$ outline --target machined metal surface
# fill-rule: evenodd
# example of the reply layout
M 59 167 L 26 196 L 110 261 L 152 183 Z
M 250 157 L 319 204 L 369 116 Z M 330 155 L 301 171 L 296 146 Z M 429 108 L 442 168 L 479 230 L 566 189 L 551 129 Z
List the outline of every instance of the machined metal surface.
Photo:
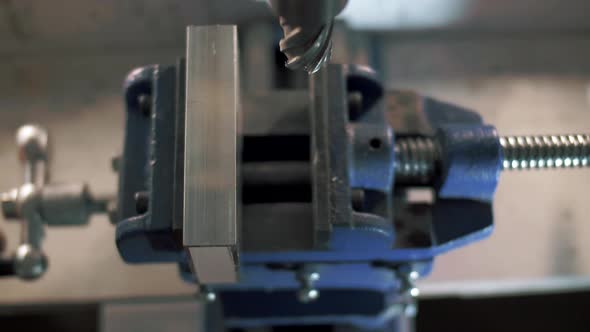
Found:
M 232 254 L 238 242 L 238 200 L 239 140 L 240 134 L 238 125 L 239 93 L 237 30 L 235 26 L 216 26 L 194 27 L 187 28 L 186 85 L 184 203 L 183 244 L 188 248 L 199 281 L 205 283 L 228 282 L 228 274 L 208 274 L 205 267 L 199 268 L 202 261 L 208 261 L 213 258 L 218 265 L 231 272 L 229 279 L 235 279 L 235 255 Z
M 310 81 L 311 105 L 309 112 L 311 121 L 311 143 L 312 181 L 314 236 L 316 246 L 322 246 L 329 236 L 334 224 L 348 225 L 352 222 L 351 213 L 349 177 L 347 167 L 349 160 L 347 149 L 347 136 L 346 131 L 347 113 L 342 111 L 346 109 L 346 89 L 344 73 L 340 66 L 327 66 L 311 77 Z

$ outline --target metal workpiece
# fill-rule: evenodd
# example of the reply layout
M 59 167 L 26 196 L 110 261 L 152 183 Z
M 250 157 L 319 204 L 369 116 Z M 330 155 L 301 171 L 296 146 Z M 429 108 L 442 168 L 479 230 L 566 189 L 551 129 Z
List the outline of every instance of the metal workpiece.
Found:
M 49 158 L 48 147 L 48 135 L 46 130 L 39 126 L 33 125 L 24 125 L 17 131 L 16 140 L 18 151 L 18 156 L 24 168 L 24 184 L 0 195 L 2 212 L 6 219 L 16 219 L 21 221 L 21 242 L 12 259 L 13 268 L 12 273 L 22 279 L 31 280 L 40 277 L 48 267 L 47 259 L 42 249 L 42 240 L 44 236 L 44 225 L 82 225 L 87 223 L 90 214 L 100 212 L 106 212 L 108 199 L 94 200 L 85 184 L 48 184 L 49 172 L 47 164 Z
M 270 4 L 279 19 L 280 24 L 283 29 L 284 35 L 279 44 L 281 50 L 287 57 L 286 67 L 295 70 L 303 69 L 310 74 L 317 72 L 322 65 L 328 62 L 331 55 L 332 43 L 331 38 L 335 16 L 340 13 L 347 4 L 347 0 L 269 0 Z
M 238 126 L 239 94 L 237 31 L 236 26 L 194 26 L 187 29 L 185 137 L 183 245 L 187 247 L 199 282 L 208 284 L 233 280 L 237 278 L 235 268 L 237 258 L 233 253 L 238 241 L 238 196 L 239 144 L 240 134 Z M 210 267 L 202 264 L 213 261 L 226 273 L 211 273 Z
M 329 65 L 310 77 L 311 106 L 309 110 L 309 116 L 311 120 L 311 147 L 310 156 L 312 164 L 312 194 L 314 233 L 315 246 L 319 248 L 327 245 L 333 225 L 337 224 L 352 225 L 350 190 L 348 169 L 349 161 L 347 127 L 347 113 L 340 110 L 346 109 L 347 101 L 345 74 L 341 66 Z

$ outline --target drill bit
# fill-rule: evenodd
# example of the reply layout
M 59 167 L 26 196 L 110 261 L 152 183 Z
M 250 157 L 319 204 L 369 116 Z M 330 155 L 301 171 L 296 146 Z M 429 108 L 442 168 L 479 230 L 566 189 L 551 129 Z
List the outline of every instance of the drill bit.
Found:
M 325 63 L 330 59 L 332 47 L 331 37 L 334 23 L 334 18 L 345 6 L 348 0 L 270 0 L 269 3 L 279 17 L 279 21 L 285 35 L 279 43 L 280 49 L 287 58 L 286 67 L 293 70 L 303 69 L 310 74 L 314 73 Z

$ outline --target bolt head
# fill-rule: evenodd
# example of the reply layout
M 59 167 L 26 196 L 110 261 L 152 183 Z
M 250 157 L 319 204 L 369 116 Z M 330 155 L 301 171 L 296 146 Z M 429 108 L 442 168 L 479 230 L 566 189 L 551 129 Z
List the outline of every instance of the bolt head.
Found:
M 416 317 L 418 309 L 415 303 L 409 303 L 404 306 L 404 315 L 411 318 L 414 317 Z
M 214 302 L 216 299 L 216 294 L 213 292 L 210 291 L 206 293 L 205 296 L 206 301 L 210 302 Z
M 310 273 L 308 278 L 310 279 L 307 279 L 311 282 L 315 282 L 319 280 L 320 278 L 320 274 L 317 272 L 313 272 L 311 273 Z
M 298 291 L 298 298 L 300 302 L 305 303 L 309 303 L 314 301 L 318 299 L 319 297 L 319 292 L 317 289 L 311 288 L 303 288 Z
M 217 296 L 215 292 L 209 287 L 205 285 L 201 285 L 200 288 L 199 295 L 199 299 L 208 302 L 214 302 L 217 300 Z
M 48 134 L 46 130 L 39 126 L 35 125 L 23 125 L 17 132 L 16 139 L 19 152 L 19 158 L 22 162 L 29 161 L 46 160 L 48 153 Z
M 18 248 L 15 255 L 15 272 L 21 279 L 28 280 L 33 280 L 42 276 L 47 269 L 48 265 L 47 257 L 39 250 L 34 248 L 29 244 L 21 244 Z

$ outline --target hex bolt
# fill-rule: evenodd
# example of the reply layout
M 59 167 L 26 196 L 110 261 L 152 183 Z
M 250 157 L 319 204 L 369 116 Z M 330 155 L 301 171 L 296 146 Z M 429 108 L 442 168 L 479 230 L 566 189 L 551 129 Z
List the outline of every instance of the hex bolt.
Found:
M 319 291 L 314 288 L 310 288 L 304 287 L 298 290 L 298 300 L 303 303 L 309 303 L 314 301 L 318 299 L 319 297 Z
M 505 136 L 499 138 L 503 158 L 502 163 L 503 170 L 518 170 L 590 167 L 590 134 L 573 134 L 567 135 L 517 136 Z M 401 138 L 395 142 L 395 172 L 396 180 L 410 183 L 431 181 L 435 173 L 437 164 L 440 160 L 440 148 L 435 140 L 431 138 Z
M 303 269 L 297 273 L 297 278 L 300 282 L 301 286 L 297 293 L 298 300 L 303 303 L 307 303 L 312 302 L 318 299 L 320 294 L 318 289 L 315 288 L 314 285 L 320 278 L 320 274 L 315 271 L 311 271 Z
M 216 301 L 217 299 L 217 295 L 210 287 L 205 285 L 201 285 L 199 293 L 199 299 L 206 301 L 211 303 Z

